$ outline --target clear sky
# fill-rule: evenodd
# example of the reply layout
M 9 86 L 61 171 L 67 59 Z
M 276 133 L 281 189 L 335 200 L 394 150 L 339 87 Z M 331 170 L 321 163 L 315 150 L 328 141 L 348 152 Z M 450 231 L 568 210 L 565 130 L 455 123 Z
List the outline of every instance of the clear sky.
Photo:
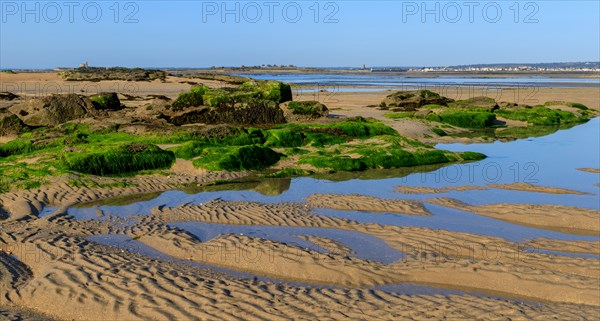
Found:
M 316 6 L 314 1 L 120 1 L 115 6 L 115 1 L 14 1 L 0 0 L 0 69 L 72 67 L 86 60 L 93 66 L 162 67 L 196 67 L 280 64 L 303 66 L 435 66 L 482 63 L 600 61 L 600 1 L 520 1 L 454 1 L 320 1 Z

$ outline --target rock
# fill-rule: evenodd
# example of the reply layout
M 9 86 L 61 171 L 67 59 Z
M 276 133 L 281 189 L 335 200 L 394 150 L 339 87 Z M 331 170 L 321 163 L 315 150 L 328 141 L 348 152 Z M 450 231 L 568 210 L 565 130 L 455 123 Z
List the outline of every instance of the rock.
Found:
M 152 81 L 157 79 L 165 81 L 167 75 L 165 71 L 149 69 L 133 68 L 132 69 L 119 67 L 106 68 L 98 67 L 82 67 L 69 71 L 61 72 L 60 76 L 69 81 L 91 81 L 114 80 L 139 81 Z
M 53 95 L 37 99 L 32 99 L 22 103 L 14 105 L 9 108 L 10 112 L 16 115 L 28 126 L 55 126 L 72 120 L 84 118 L 92 115 L 94 110 L 94 106 L 92 102 L 89 98 L 75 94 L 68 94 L 66 95 Z
M 103 92 L 89 97 L 92 102 L 94 107 L 99 110 L 118 110 L 122 109 L 122 107 L 117 93 L 113 92 Z
M 193 107 L 189 107 L 183 111 L 175 112 L 161 116 L 168 122 L 175 125 L 182 125 L 195 123 L 216 124 L 243 124 L 247 125 L 264 124 L 274 124 L 285 123 L 285 118 L 281 109 L 277 106 L 272 106 L 264 101 L 258 101 L 257 103 L 245 106 L 225 106 L 211 107 L 207 106 Z
M 505 102 L 501 102 L 498 104 L 498 108 L 503 109 L 514 109 L 519 108 L 519 105 L 517 103 Z
M 155 119 L 157 116 L 167 112 L 170 106 L 168 101 L 166 101 L 160 98 L 156 98 L 147 102 L 147 103 L 138 107 L 133 110 L 132 114 L 138 117 L 149 118 Z
M 328 108 L 324 105 L 317 101 L 305 101 L 297 102 L 291 101 L 293 102 L 287 102 L 280 104 L 280 108 L 283 110 L 285 118 L 287 122 L 291 122 L 308 120 L 312 120 L 320 118 L 327 117 L 329 113 Z
M 11 101 L 15 99 L 19 98 L 19 96 L 10 92 L 0 92 L 0 100 L 6 100 Z
M 0 136 L 4 136 L 15 135 L 19 134 L 24 129 L 27 127 L 18 116 L 8 112 L 0 112 Z
M 428 90 L 420 90 L 418 91 L 400 91 L 387 96 L 384 100 L 381 105 L 389 107 L 395 107 L 403 111 L 413 111 L 420 107 L 427 105 L 434 104 L 443 106 L 447 106 L 453 100 L 442 96 Z
M 291 85 L 283 83 L 274 81 L 268 81 L 259 84 L 259 87 L 264 99 L 266 99 L 280 103 L 283 103 L 292 100 L 292 96 Z
M 478 107 L 491 108 L 491 110 L 494 110 L 499 108 L 498 104 L 496 103 L 495 99 L 483 96 L 479 96 L 456 102 L 455 107 L 465 108 L 474 107 Z
M 254 92 L 258 92 L 262 98 L 268 100 L 273 101 L 277 103 L 283 103 L 288 101 L 292 101 L 292 92 L 290 84 L 283 83 L 276 81 L 250 81 L 242 84 L 239 89 L 243 91 Z
M 165 101 L 169 101 L 172 100 L 168 97 L 163 95 L 150 94 L 145 97 L 145 100 L 152 100 L 156 99 Z
M 422 117 L 424 118 L 430 114 L 432 113 L 432 111 L 428 109 L 420 109 L 422 110 L 418 110 L 413 114 L 418 117 Z

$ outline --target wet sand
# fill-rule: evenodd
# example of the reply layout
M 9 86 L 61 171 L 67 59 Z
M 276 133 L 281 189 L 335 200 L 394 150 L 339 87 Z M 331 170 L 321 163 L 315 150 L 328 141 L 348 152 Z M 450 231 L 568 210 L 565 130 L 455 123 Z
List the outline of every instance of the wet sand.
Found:
M 517 183 L 507 184 L 487 184 L 490 188 L 494 188 L 510 190 L 515 190 L 522 191 L 543 193 L 554 194 L 565 194 L 584 195 L 588 195 L 588 193 L 567 189 L 537 185 L 521 182 Z
M 430 305 L 415 306 L 414 301 L 427 300 L 433 306 L 449 306 L 444 313 L 464 317 L 475 314 L 533 317 L 548 316 L 558 312 L 572 317 L 589 315 L 599 305 L 596 279 L 600 269 L 600 261 L 592 259 L 521 252 L 518 244 L 494 237 L 437 230 L 358 223 L 347 220 L 317 215 L 307 203 L 266 204 L 251 202 L 229 202 L 218 200 L 198 205 L 184 205 L 173 208 L 155 208 L 151 215 L 120 219 L 115 217 L 100 221 L 78 221 L 60 211 L 40 220 L 34 212 L 3 223 L 0 238 L 1 249 L 15 256 L 19 263 L 2 261 L 3 270 L 23 272 L 1 272 L 5 299 L 3 305 L 22 306 L 63 319 L 91 320 L 101 313 L 108 318 L 125 319 L 229 319 L 235 314 L 249 314 L 273 320 L 282 317 L 357 318 L 383 319 L 429 315 Z M 267 260 L 239 262 L 220 255 L 204 256 L 199 251 L 198 240 L 186 232 L 168 227 L 167 223 L 176 221 L 255 225 L 326 227 L 357 231 L 375 236 L 407 255 L 405 259 L 386 265 L 338 253 L 323 254 L 272 241 L 237 235 L 225 235 L 202 245 L 241 248 L 253 258 L 258 253 L 274 253 Z M 127 235 L 172 256 L 284 279 L 309 283 L 336 285 L 353 289 L 323 289 L 272 284 L 268 282 L 236 278 L 178 262 L 164 261 L 86 241 L 87 236 L 114 233 Z M 130 192 L 149 192 L 169 188 L 168 179 L 161 184 L 154 177 L 138 177 L 136 188 L 108 189 L 68 188 L 65 182 L 32 191 L 16 191 L 0 197 L 3 206 L 19 199 L 38 206 L 63 206 L 77 202 L 87 202 Z M 406 296 L 364 289 L 369 285 L 389 284 L 398 282 L 409 282 L 452 289 L 472 290 L 476 292 L 548 302 L 540 306 L 514 303 L 510 301 L 464 296 Z M 502 255 L 489 256 L 489 248 L 502 248 Z M 292 259 L 282 253 L 296 253 Z M 456 276 L 448 279 L 448 272 Z M 511 311 L 522 311 L 514 316 Z M 28 267 L 20 270 L 14 266 Z
M 426 201 L 430 203 L 476 213 L 476 214 L 490 217 L 518 224 L 568 233 L 597 236 L 600 232 L 600 211 L 569 206 L 551 205 L 515 204 L 494 204 L 473 206 L 450 198 L 433 198 Z
M 483 190 L 487 190 L 487 188 L 482 186 L 470 185 L 463 186 L 448 186 L 440 188 L 436 188 L 419 186 L 396 186 L 396 190 L 401 193 L 406 194 L 437 194 L 444 193 L 452 191 L 464 191 Z
M 535 239 L 528 242 L 527 241 L 527 245 L 535 249 L 540 249 L 556 251 L 575 253 L 589 254 L 600 255 L 600 241 L 572 241 L 556 240 L 541 238 L 539 239 Z
M 405 200 L 384 199 L 356 194 L 347 195 L 325 194 L 313 194 L 307 198 L 308 203 L 313 207 L 337 209 L 338 210 L 349 210 L 375 212 L 386 212 L 411 215 L 421 215 L 426 216 L 431 215 L 423 205 L 422 202 L 417 201 Z

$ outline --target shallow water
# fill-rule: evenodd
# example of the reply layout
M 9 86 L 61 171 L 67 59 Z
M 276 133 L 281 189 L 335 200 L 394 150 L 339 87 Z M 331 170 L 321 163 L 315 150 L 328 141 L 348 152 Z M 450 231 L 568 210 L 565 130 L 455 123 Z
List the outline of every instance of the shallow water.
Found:
M 240 186 L 251 190 L 241 190 L 235 185 L 223 185 L 212 191 L 190 194 L 180 191 L 168 191 L 151 200 L 121 205 L 99 205 L 87 208 L 69 208 L 68 213 L 79 219 L 104 219 L 100 214 L 125 218 L 132 215 L 148 215 L 155 206 L 175 207 L 186 204 L 200 204 L 216 199 L 271 203 L 284 202 L 303 202 L 306 197 L 315 193 L 362 194 L 385 198 L 426 200 L 433 197 L 451 197 L 471 204 L 518 203 L 568 205 L 600 210 L 600 189 L 594 185 L 600 181 L 600 175 L 576 170 L 580 167 L 600 168 L 600 118 L 595 118 L 585 124 L 540 138 L 482 144 L 438 144 L 437 148 L 455 151 L 477 151 L 488 155 L 487 159 L 477 162 L 439 167 L 429 167 L 422 173 L 411 170 L 393 170 L 338 174 L 325 178 L 308 177 L 279 180 L 264 180 L 259 183 L 245 183 Z M 424 203 L 433 216 L 415 216 L 398 214 L 320 209 L 315 210 L 318 214 L 349 219 L 363 223 L 374 223 L 399 226 L 414 226 L 500 237 L 511 241 L 520 242 L 540 237 L 564 240 L 600 240 L 599 236 L 582 236 L 524 226 L 441 206 Z M 204 242 L 222 234 L 243 234 L 295 245 L 325 253 L 325 249 L 297 236 L 308 235 L 330 238 L 346 245 L 354 251 L 353 256 L 385 263 L 390 263 L 402 258 L 402 253 L 390 247 L 378 238 L 356 232 L 324 228 L 305 228 L 270 226 L 238 226 L 190 222 L 169 224 L 188 231 Z M 433 187 L 509 183 L 522 182 L 571 189 L 589 193 L 588 195 L 563 195 L 495 189 L 467 191 L 451 191 L 439 194 L 403 194 L 395 191 L 395 186 L 401 185 Z M 126 237 L 110 235 L 91 238 L 97 242 L 122 248 L 135 245 L 135 251 L 153 257 L 172 260 L 173 258 Z M 393 292 L 407 293 L 450 294 L 456 291 L 404 284 L 376 287 Z M 529 252 L 600 259 L 598 255 L 568 253 L 535 249 L 524 249 Z M 195 264 L 247 279 L 253 275 L 200 264 Z M 43 214 L 51 213 L 51 209 L 44 209 Z
M 341 288 L 334 286 L 328 286 L 311 284 L 299 282 L 294 282 L 256 275 L 225 268 L 210 265 L 192 261 L 178 259 L 161 252 L 139 241 L 132 239 L 125 235 L 99 235 L 88 237 L 87 240 L 100 244 L 113 247 L 118 250 L 128 251 L 156 259 L 177 262 L 211 270 L 243 279 L 253 279 L 278 284 L 285 284 L 293 286 L 298 286 L 316 288 Z M 418 285 L 407 283 L 399 283 L 372 287 L 369 289 L 378 290 L 390 293 L 399 293 L 409 295 L 419 294 L 420 295 L 463 295 L 468 294 L 478 296 L 486 296 L 482 294 Z
M 446 76 L 436 77 L 407 77 L 392 75 L 370 74 L 361 75 L 341 74 L 320 74 L 283 73 L 279 74 L 239 74 L 237 75 L 261 80 L 274 80 L 301 85 L 312 85 L 317 86 L 323 89 L 334 88 L 338 86 L 362 86 L 385 87 L 440 87 L 449 86 L 453 87 L 460 86 L 486 86 L 491 89 L 498 87 L 600 87 L 600 79 L 588 78 L 552 78 L 535 76 L 529 77 L 517 77 L 495 78 Z
M 450 197 L 472 204 L 512 203 L 547 204 L 574 206 L 600 210 L 600 189 L 594 185 L 600 181 L 600 175 L 576 170 L 580 167 L 600 168 L 600 118 L 595 118 L 585 124 L 543 137 L 507 142 L 499 142 L 484 144 L 438 144 L 437 148 L 455 151 L 477 151 L 488 155 L 487 159 L 478 162 L 451 165 L 424 173 L 413 173 L 403 177 L 379 179 L 363 179 L 362 173 L 349 173 L 360 177 L 343 181 L 334 181 L 309 177 L 295 178 L 282 185 L 279 179 L 272 181 L 276 188 L 285 185 L 278 195 L 265 195 L 255 191 L 241 190 L 236 189 L 188 194 L 181 191 L 168 191 L 151 200 L 120 206 L 102 206 L 90 208 L 70 208 L 68 213 L 79 219 L 97 219 L 97 211 L 122 217 L 150 214 L 151 209 L 158 206 L 174 207 L 185 204 L 199 204 L 215 199 L 262 202 L 266 203 L 289 202 L 303 202 L 306 197 L 314 193 L 362 194 L 385 198 L 426 200 L 433 197 Z M 595 236 L 579 236 L 518 225 L 453 209 L 425 203 L 434 216 L 427 217 L 319 209 L 315 210 L 320 214 L 347 218 L 361 222 L 369 222 L 402 226 L 418 226 L 501 237 L 514 241 L 523 241 L 530 238 L 543 237 L 571 240 L 597 240 Z M 401 185 L 433 187 L 510 183 L 521 182 L 571 189 L 590 193 L 586 195 L 566 195 L 496 189 L 465 191 L 451 191 L 439 194 L 403 194 L 395 191 L 395 186 Z
M 288 227 L 282 226 L 242 226 L 193 222 L 186 222 L 182 223 L 173 223 L 168 225 L 188 231 L 197 237 L 203 242 L 208 241 L 220 235 L 235 234 L 241 234 L 253 237 L 261 238 L 305 248 L 322 253 L 328 253 L 331 252 L 309 241 L 299 238 L 300 235 L 307 236 L 315 236 L 329 238 L 345 245 L 353 251 L 352 256 L 368 260 L 377 261 L 386 264 L 395 262 L 403 258 L 403 254 L 376 237 L 359 232 L 327 228 Z

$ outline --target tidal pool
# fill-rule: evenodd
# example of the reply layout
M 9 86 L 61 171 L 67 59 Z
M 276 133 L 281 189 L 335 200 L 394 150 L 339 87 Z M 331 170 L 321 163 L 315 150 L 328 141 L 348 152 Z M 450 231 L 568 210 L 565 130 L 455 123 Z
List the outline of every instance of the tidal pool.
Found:
M 269 203 L 286 202 L 303 202 L 306 197 L 314 193 L 361 194 L 384 198 L 426 200 L 433 197 L 450 197 L 474 205 L 502 203 L 550 204 L 581 207 L 600 210 L 599 188 L 595 186 L 600 180 L 600 175 L 576 170 L 581 167 L 600 168 L 600 118 L 595 118 L 585 124 L 543 137 L 506 142 L 499 142 L 484 144 L 438 144 L 438 148 L 456 151 L 477 151 L 489 155 L 487 159 L 477 162 L 438 167 L 428 167 L 429 171 L 407 170 L 403 169 L 336 174 L 320 178 L 306 177 L 287 179 L 265 179 L 259 182 L 243 183 L 241 187 L 235 184 L 217 186 L 211 191 L 191 194 L 181 191 L 167 191 L 150 200 L 120 205 L 97 205 L 92 207 L 69 208 L 68 213 L 79 219 L 98 219 L 99 213 L 121 217 L 150 214 L 152 208 L 160 206 L 174 207 L 186 204 L 199 204 L 215 199 Z M 543 237 L 572 240 L 598 240 L 593 236 L 579 236 L 518 225 L 462 211 L 426 203 L 427 208 L 434 214 L 430 217 L 418 217 L 385 213 L 377 213 L 316 209 L 317 214 L 347 218 L 360 222 L 402 226 L 417 226 L 502 237 L 512 241 L 523 241 L 530 238 Z M 398 185 L 436 187 L 506 183 L 524 182 L 541 185 L 571 189 L 589 193 L 585 195 L 567 195 L 497 189 L 462 191 L 450 191 L 438 194 L 403 194 L 394 190 Z M 385 178 L 378 179 L 378 174 Z
M 304 202 L 306 197 L 315 193 L 361 194 L 384 198 L 422 200 L 433 216 L 420 216 L 325 209 L 315 209 L 316 214 L 349 219 L 357 222 L 401 226 L 414 226 L 499 237 L 516 242 L 542 237 L 553 239 L 598 241 L 600 237 L 574 235 L 515 224 L 454 209 L 427 203 L 429 197 L 451 197 L 470 204 L 513 203 L 566 205 L 600 210 L 600 189 L 596 186 L 600 181 L 600 175 L 576 170 L 583 167 L 600 168 L 600 118 L 595 118 L 584 124 L 546 136 L 515 141 L 480 144 L 438 144 L 437 148 L 455 151 L 477 151 L 488 155 L 487 159 L 477 162 L 418 168 L 345 173 L 286 179 L 266 179 L 214 186 L 198 192 L 168 191 L 146 200 L 133 197 L 130 201 L 121 199 L 117 202 L 97 202 L 91 206 L 82 205 L 77 208 L 70 208 L 67 213 L 78 219 L 104 219 L 108 215 L 126 218 L 135 215 L 149 215 L 154 207 L 173 207 L 189 204 L 201 204 L 215 199 L 269 203 L 288 202 Z M 325 253 L 328 251 L 299 236 L 315 236 L 329 238 L 345 245 L 353 251 L 351 255 L 388 264 L 402 258 L 403 254 L 376 237 L 356 232 L 327 228 L 312 228 L 269 226 L 239 226 L 193 222 L 169 224 L 188 231 L 204 242 L 222 234 L 242 234 L 290 244 Z M 402 194 L 394 189 L 400 185 L 434 187 L 498 184 L 506 184 L 520 182 L 577 190 L 588 193 L 584 195 L 568 195 L 497 189 L 462 191 L 450 191 L 438 194 Z M 134 251 L 156 258 L 174 260 L 165 253 L 161 253 L 123 235 L 106 235 L 89 238 L 93 241 L 122 248 L 134 246 Z M 411 294 L 449 294 L 462 292 L 403 284 L 376 287 L 387 291 Z M 534 249 L 525 249 L 532 252 L 600 259 L 598 255 L 568 253 Z M 240 277 L 256 277 L 250 274 L 194 263 L 194 264 Z M 43 210 L 43 216 L 52 212 L 52 207 Z M 267 278 L 260 278 L 268 281 L 281 282 Z

